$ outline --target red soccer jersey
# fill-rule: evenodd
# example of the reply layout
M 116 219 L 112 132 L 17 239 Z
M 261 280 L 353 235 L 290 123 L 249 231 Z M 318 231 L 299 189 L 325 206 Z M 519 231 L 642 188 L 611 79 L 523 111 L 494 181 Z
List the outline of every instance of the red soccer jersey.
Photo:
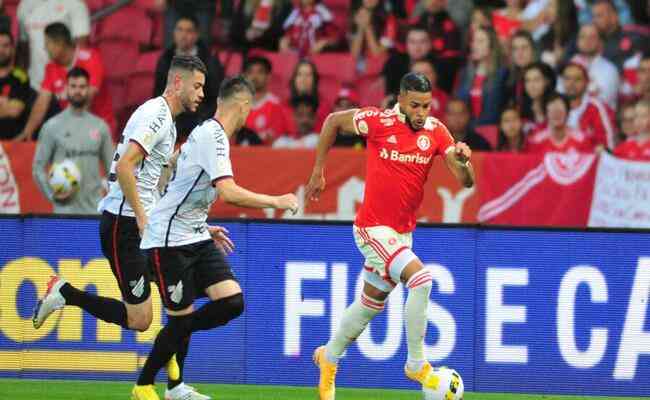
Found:
M 261 100 L 255 102 L 247 119 L 245 126 L 255 132 L 264 143 L 268 145 L 272 144 L 274 140 L 281 136 L 289 134 L 291 130 L 287 118 L 289 111 L 284 107 L 276 96 L 268 92 Z
M 566 135 L 563 141 L 559 142 L 554 139 L 551 130 L 548 128 L 544 129 L 529 137 L 525 146 L 526 152 L 531 153 L 566 152 L 572 150 L 582 152 L 589 152 L 593 151 L 593 144 L 580 132 L 567 127 Z
M 475 118 L 479 118 L 481 114 L 483 106 L 483 85 L 486 79 L 486 76 L 481 74 L 476 74 L 473 80 L 472 86 L 470 92 L 470 99 L 472 116 Z
M 618 145 L 615 149 L 613 153 L 616 156 L 624 159 L 638 161 L 650 161 L 650 139 L 640 140 L 636 138 L 631 138 Z
M 357 133 L 367 138 L 366 180 L 363 203 L 356 216 L 355 225 L 365 227 L 382 225 L 391 227 L 400 233 L 414 231 L 416 223 L 416 213 L 423 199 L 424 187 L 435 155 L 443 155 L 454 145 L 454 141 L 447 129 L 439 120 L 429 116 L 422 130 L 414 132 L 406 121 L 397 104 L 393 109 L 382 111 L 374 107 L 361 108 L 354 116 L 354 125 Z
M 114 135 L 116 126 L 113 114 L 111 99 L 104 78 L 104 67 L 99 53 L 93 49 L 85 49 L 77 48 L 72 67 L 79 67 L 84 69 L 88 72 L 90 79 L 89 85 L 98 90 L 91 105 L 90 111 L 104 120 L 111 129 Z M 51 62 L 46 65 L 44 79 L 41 85 L 42 90 L 52 93 L 58 100 L 61 107 L 63 108 L 67 107 L 68 103 L 66 96 L 65 88 L 67 80 L 67 74 L 70 68 Z

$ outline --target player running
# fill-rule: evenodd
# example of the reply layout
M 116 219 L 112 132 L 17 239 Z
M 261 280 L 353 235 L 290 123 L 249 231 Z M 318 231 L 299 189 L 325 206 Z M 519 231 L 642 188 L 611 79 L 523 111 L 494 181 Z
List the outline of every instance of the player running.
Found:
M 160 294 L 168 316 L 168 324 L 160 331 L 132 394 L 134 400 L 157 400 L 158 396 L 153 385 L 156 373 L 175 353 L 180 357 L 179 349 L 188 343 L 193 332 L 212 329 L 226 324 L 244 311 L 243 293 L 219 247 L 229 252 L 234 247 L 222 228 L 209 227 L 206 221 L 210 207 L 218 194 L 225 202 L 242 207 L 288 209 L 295 212 L 299 204 L 294 194 L 271 196 L 251 192 L 235 184 L 230 158 L 229 140 L 244 124 L 251 109 L 254 89 L 243 77 L 234 77 L 223 82 L 220 88 L 215 118 L 206 121 L 193 130 L 187 141 L 181 148 L 174 177 L 170 182 L 166 194 L 154 208 L 144 232 L 141 247 L 147 251 L 155 272 Z M 206 295 L 211 300 L 195 312 L 192 305 L 195 299 Z M 186 397 L 192 400 L 199 397 Z
M 397 284 L 402 281 L 409 291 L 405 308 L 408 350 L 405 372 L 407 377 L 426 386 L 436 388 L 438 380 L 429 362 L 425 360 L 423 346 L 427 323 L 427 310 L 432 283 L 432 276 L 412 250 L 412 233 L 416 225 L 416 213 L 422 201 L 424 188 L 434 157 L 438 155 L 444 157 L 447 167 L 465 187 L 474 185 L 474 173 L 470 161 L 471 151 L 467 145 L 460 142 L 456 144 L 445 126 L 437 119 L 428 117 L 432 100 L 430 83 L 424 75 L 410 72 L 401 79 L 398 101 L 394 108 L 382 111 L 374 107 L 337 112 L 329 115 L 321 131 L 315 164 L 305 194 L 308 200 L 317 201 L 325 186 L 324 169 L 326 156 L 336 137 L 338 131 L 354 132 L 367 138 L 367 168 L 364 200 L 352 228 L 356 244 L 365 259 L 363 275 L 365 281 L 361 297 L 345 310 L 338 330 L 326 345 L 316 348 L 313 359 L 320 369 L 319 396 L 321 400 L 333 400 L 335 396 L 335 379 L 338 362 L 348 345 L 360 335 L 372 319 L 383 310 L 386 297 Z
M 37 330 L 53 312 L 67 305 L 77 306 L 99 319 L 119 325 L 126 329 L 146 331 L 152 322 L 152 305 L 150 295 L 150 275 L 147 257 L 140 249 L 140 236 L 147 222 L 148 215 L 159 198 L 158 186 L 162 171 L 171 160 L 176 140 L 175 117 L 184 112 L 195 112 L 204 96 L 203 90 L 207 69 L 199 58 L 191 56 L 175 56 L 172 61 L 168 74 L 166 89 L 162 96 L 149 100 L 136 109 L 129 119 L 115 153 L 108 178 L 109 188 L 107 195 L 100 201 L 98 209 L 102 214 L 100 225 L 100 237 L 103 254 L 108 260 L 121 292 L 123 301 L 95 295 L 78 289 L 57 276 L 51 277 L 45 296 L 38 302 L 33 315 L 33 325 Z M 170 385 L 178 385 L 174 378 L 179 374 L 179 368 L 173 360 L 170 364 Z

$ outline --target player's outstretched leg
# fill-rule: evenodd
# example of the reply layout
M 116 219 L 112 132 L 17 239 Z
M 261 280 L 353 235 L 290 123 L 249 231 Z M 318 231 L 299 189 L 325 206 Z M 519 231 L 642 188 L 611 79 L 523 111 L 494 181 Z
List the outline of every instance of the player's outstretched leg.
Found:
M 345 310 L 338 329 L 333 338 L 324 346 L 319 347 L 314 353 L 313 360 L 320 370 L 319 389 L 319 396 L 320 400 L 331 400 L 335 399 L 335 378 L 337 370 L 337 365 L 345 350 L 349 345 L 353 341 L 361 334 L 371 320 L 384 309 L 385 300 L 377 300 L 372 298 L 366 294 L 366 287 L 363 294 L 351 305 Z
M 409 292 L 405 308 L 407 334 L 408 356 L 407 362 L 405 366 L 405 373 L 407 377 L 424 385 L 433 389 L 437 388 L 438 382 L 438 377 L 434 374 L 431 366 L 425 358 L 424 353 L 424 338 L 426 333 L 427 319 L 427 310 L 432 284 L 432 276 L 430 271 L 422 266 L 419 260 L 414 260 L 404 271 L 406 282 L 405 286 L 408 288 Z
M 127 314 L 126 307 L 122 302 L 115 299 L 99 296 L 78 290 L 64 280 L 57 276 L 53 276 L 48 283 L 45 295 L 37 304 L 34 310 L 32 319 L 34 328 L 38 329 L 54 311 L 61 309 L 66 305 L 71 305 L 79 307 L 101 320 L 119 325 L 128 330 Z

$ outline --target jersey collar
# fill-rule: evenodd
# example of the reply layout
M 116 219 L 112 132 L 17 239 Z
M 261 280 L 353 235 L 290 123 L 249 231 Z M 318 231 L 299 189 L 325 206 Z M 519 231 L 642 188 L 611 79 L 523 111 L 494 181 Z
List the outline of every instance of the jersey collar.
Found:
M 398 103 L 397 102 L 393 108 L 393 112 L 394 111 L 399 121 L 403 123 L 406 123 L 406 115 L 403 113 L 402 113 Z

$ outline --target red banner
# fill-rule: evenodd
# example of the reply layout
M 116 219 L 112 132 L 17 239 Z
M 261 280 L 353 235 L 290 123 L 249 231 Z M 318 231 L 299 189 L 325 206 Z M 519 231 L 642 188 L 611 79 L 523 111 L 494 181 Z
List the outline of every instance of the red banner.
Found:
M 458 184 L 440 159 L 435 160 L 428 182 L 423 203 L 418 216 L 421 222 L 475 223 L 523 225 L 587 226 L 597 161 L 594 155 L 562 154 L 550 154 L 545 157 L 504 154 L 475 154 L 472 158 L 478 181 L 475 188 L 467 189 Z M 326 168 L 327 187 L 319 202 L 310 204 L 305 208 L 303 203 L 298 215 L 292 216 L 275 210 L 253 210 L 234 207 L 217 201 L 211 211 L 211 217 L 285 218 L 352 220 L 363 198 L 365 170 L 365 152 L 351 149 L 332 149 Z M 236 182 L 248 189 L 268 194 L 296 193 L 301 200 L 314 160 L 314 152 L 307 150 L 277 150 L 249 147 L 241 148 L 233 147 L 232 156 Z M 37 188 L 32 177 L 32 163 L 35 147 L 33 143 L 3 143 L 2 147 L 10 163 L 4 166 L 0 152 L 0 202 L 0 213 L 49 213 L 53 209 Z M 11 207 L 11 190 L 17 190 L 20 208 Z M 12 189 L 11 178 L 18 185 Z

